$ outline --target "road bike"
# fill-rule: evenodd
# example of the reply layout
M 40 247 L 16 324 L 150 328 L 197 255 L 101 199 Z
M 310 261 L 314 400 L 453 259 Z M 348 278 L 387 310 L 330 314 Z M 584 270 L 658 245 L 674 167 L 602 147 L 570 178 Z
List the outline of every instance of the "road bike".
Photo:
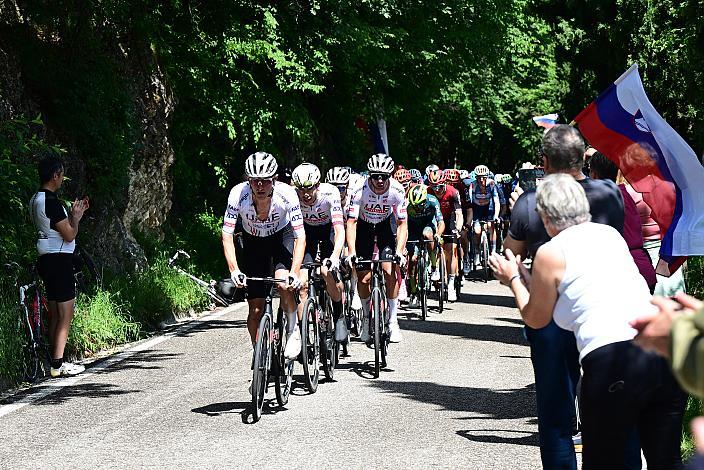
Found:
M 18 305 L 20 313 L 18 320 L 18 330 L 23 332 L 22 357 L 22 371 L 24 379 L 29 382 L 33 382 L 46 374 L 49 357 L 49 347 L 46 338 L 48 327 L 49 312 L 46 299 L 43 292 L 43 286 L 35 267 L 33 266 L 29 269 L 30 275 L 30 282 L 22 285 L 18 280 L 15 285 L 18 293 Z M 13 262 L 5 265 L 6 270 L 18 276 L 21 269 L 17 263 Z
M 427 245 L 436 241 L 434 240 L 421 239 L 423 240 L 411 240 L 406 243 L 420 246 L 413 274 L 416 281 L 416 293 L 420 305 L 421 313 L 421 319 L 426 321 L 428 313 L 428 292 L 430 288 L 429 255 Z M 410 258 L 413 253 L 409 253 Z
M 370 327 L 374 327 L 373 343 L 375 354 L 374 378 L 378 378 L 380 374 L 381 369 L 387 366 L 387 358 L 388 346 L 390 341 L 388 304 L 386 294 L 384 275 L 382 268 L 382 263 L 389 262 L 396 264 L 400 263 L 400 258 L 396 254 L 392 256 L 377 260 L 365 260 L 357 258 L 354 262 L 358 266 L 362 266 L 366 265 L 370 267 L 372 272 L 371 287 Z
M 211 280 L 207 282 L 187 272 L 174 263 L 180 256 L 190 260 L 190 255 L 186 252 L 182 250 L 178 250 L 167 262 L 168 266 L 176 271 L 180 274 L 190 279 L 200 286 L 205 294 L 209 297 L 214 304 L 219 306 L 226 307 L 239 300 L 233 282 L 229 279 L 218 281 Z
M 443 313 L 444 307 L 444 303 L 447 299 L 447 285 L 446 260 L 443 245 L 437 242 L 435 246 L 437 269 L 439 273 L 439 281 L 431 281 L 438 295 L 438 313 Z
M 343 304 L 345 317 L 349 335 L 359 336 L 361 332 L 363 309 L 354 309 L 352 306 L 352 299 L 355 287 L 357 286 L 353 286 L 352 270 L 350 268 L 344 269 L 339 270 L 342 277 L 343 287 L 343 296 L 344 300 Z M 342 342 L 342 354 L 347 357 L 348 354 L 348 342 Z M 347 260 L 341 260 L 340 266 L 343 267 L 347 265 Z
M 284 354 L 287 340 L 287 317 L 279 306 L 275 324 L 273 310 L 273 289 L 275 283 L 286 283 L 286 280 L 269 277 L 248 277 L 246 282 L 263 282 L 266 286 L 266 294 L 264 311 L 258 327 L 254 351 L 253 372 L 251 391 L 252 404 L 254 409 L 253 416 L 253 422 L 258 422 L 261 416 L 270 377 L 274 377 L 276 400 L 280 406 L 285 406 L 288 402 L 292 385 L 294 362 L 286 358 Z
M 471 260 L 473 271 L 475 271 L 481 266 L 484 282 L 488 282 L 490 279 L 490 269 L 488 261 L 489 255 L 489 235 L 487 227 L 488 223 L 487 221 L 479 221 L 480 227 L 480 237 L 479 246 L 476 246 L 475 237 L 472 236 L 473 249 L 472 250 Z M 479 253 L 479 265 L 476 265 L 476 253 Z
M 457 272 L 454 278 L 454 287 L 457 299 L 459 300 L 460 295 L 462 287 L 463 275 L 462 277 L 464 256 L 460 240 L 461 236 L 457 233 L 453 233 L 449 234 L 443 235 L 445 242 L 449 241 L 453 241 L 456 247 L 457 265 Z M 445 291 L 445 295 L 447 295 L 447 291 Z

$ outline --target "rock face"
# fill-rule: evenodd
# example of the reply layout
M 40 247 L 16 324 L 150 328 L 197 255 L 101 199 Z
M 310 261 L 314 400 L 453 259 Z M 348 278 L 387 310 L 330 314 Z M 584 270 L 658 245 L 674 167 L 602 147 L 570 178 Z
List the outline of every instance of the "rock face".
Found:
M 167 84 L 154 52 L 149 49 L 136 51 L 138 68 L 133 75 L 138 78 L 135 102 L 141 128 L 140 142 L 130 169 L 130 181 L 128 191 L 128 202 L 122 218 L 126 231 L 130 233 L 136 229 L 154 236 L 162 240 L 164 235 L 162 230 L 172 206 L 173 181 L 171 171 L 174 160 L 174 152 L 169 140 L 169 127 L 175 104 L 173 95 Z
M 134 154 L 128 168 L 129 183 L 127 188 L 113 188 L 118 194 L 126 190 L 127 198 L 118 198 L 120 202 L 108 201 L 101 206 L 94 204 L 86 214 L 78 241 L 86 247 L 102 265 L 118 271 L 132 271 L 144 268 L 147 261 L 143 250 L 136 240 L 135 234 L 140 232 L 163 241 L 163 228 L 172 206 L 173 181 L 171 171 L 174 160 L 174 152 L 169 140 L 169 132 L 175 101 L 153 49 L 148 42 L 139 42 L 133 39 L 120 43 L 116 43 L 106 46 L 107 51 L 117 51 L 129 84 L 129 92 L 133 100 L 137 132 Z M 42 113 L 41 101 L 32 101 L 33 92 L 23 80 L 21 62 L 11 49 L 0 44 L 0 119 L 10 119 L 22 116 L 31 119 Z M 69 149 L 67 162 L 72 178 L 68 184 L 71 194 L 87 187 L 88 183 L 85 172 L 85 157 L 73 144 L 70 138 L 53 132 L 50 126 L 44 137 L 48 141 Z M 18 20 L 0 7 L 0 20 L 7 24 Z

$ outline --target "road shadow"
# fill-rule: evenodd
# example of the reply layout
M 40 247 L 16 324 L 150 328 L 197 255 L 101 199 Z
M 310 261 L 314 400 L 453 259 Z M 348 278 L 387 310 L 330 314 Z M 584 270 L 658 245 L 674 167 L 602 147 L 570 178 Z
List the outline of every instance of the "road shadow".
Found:
M 457 418 L 461 420 L 488 419 L 500 420 L 533 418 L 537 416 L 535 401 L 535 388 L 533 384 L 521 388 L 502 390 L 444 385 L 431 382 L 395 382 L 382 380 L 370 381 L 372 386 L 388 393 L 394 393 L 411 400 L 426 404 L 430 403 L 438 406 L 440 411 L 445 410 L 478 414 L 480 416 L 469 416 Z
M 340 370 L 351 371 L 361 378 L 375 380 L 374 375 L 374 368 L 375 366 L 374 361 L 357 362 L 359 361 L 346 361 L 343 363 L 338 363 L 336 370 Z M 381 368 L 381 372 L 384 373 L 394 372 L 394 369 L 388 368 L 388 360 L 387 363 L 387 367 Z
M 538 432 L 519 431 L 514 430 L 496 429 L 478 429 L 476 430 L 462 430 L 455 432 L 460 436 L 474 442 L 515 445 L 534 446 L 539 446 L 539 436 Z M 486 434 L 492 432 L 504 434 L 515 434 L 516 438 L 490 434 Z
M 184 331 L 177 333 L 174 337 L 189 337 L 207 331 L 222 329 L 246 328 L 247 324 L 246 320 L 241 319 L 235 320 L 216 320 L 218 319 L 199 323 L 195 326 Z
M 164 353 L 151 350 L 137 352 L 118 362 L 111 365 L 104 369 L 95 371 L 96 374 L 108 374 L 124 370 L 155 370 L 163 368 L 158 363 L 165 361 L 175 360 L 182 356 L 182 353 Z M 101 363 L 96 362 L 92 367 Z
M 460 322 L 432 321 L 426 321 L 408 320 L 398 319 L 402 330 L 409 330 L 423 333 L 436 334 L 446 336 L 454 336 L 472 340 L 498 342 L 506 344 L 521 345 L 526 345 L 528 344 L 523 335 L 521 327 L 514 326 L 496 325 L 472 324 Z
M 112 384 L 94 383 L 79 383 L 75 385 L 63 387 L 50 395 L 37 401 L 34 405 L 59 405 L 76 398 L 86 398 L 95 399 L 104 398 L 142 392 L 139 390 L 127 390 L 117 385 Z M 43 385 L 31 389 L 36 393 L 52 386 L 50 385 Z
M 240 401 L 236 402 L 227 402 L 215 403 L 200 407 L 194 408 L 190 412 L 201 414 L 212 417 L 219 417 L 225 415 L 236 414 L 240 415 L 241 419 L 244 424 L 254 424 L 253 419 L 253 405 L 251 401 Z M 267 394 L 262 411 L 262 416 L 269 415 L 274 415 L 287 410 L 287 408 L 279 406 L 274 396 Z
M 513 308 L 517 308 L 514 296 L 507 296 L 483 294 L 462 293 L 462 299 L 464 303 L 504 307 Z
M 522 327 L 526 325 L 525 324 L 523 320 L 519 318 L 496 317 L 495 317 L 492 318 L 495 320 L 504 322 L 518 325 Z

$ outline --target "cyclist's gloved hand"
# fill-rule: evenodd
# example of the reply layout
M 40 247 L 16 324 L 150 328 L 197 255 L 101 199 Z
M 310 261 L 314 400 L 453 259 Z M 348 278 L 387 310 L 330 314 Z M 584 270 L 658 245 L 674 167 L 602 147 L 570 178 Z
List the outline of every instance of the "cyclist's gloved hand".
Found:
M 400 267 L 405 267 L 406 265 L 407 260 L 406 256 L 402 253 L 401 252 L 397 252 L 396 255 L 397 256 L 399 261 L 398 262 Z
M 324 259 L 322 263 L 328 270 L 333 271 L 338 270 L 340 265 L 340 261 L 339 258 L 332 257 L 334 258 L 328 258 Z
M 291 273 L 289 273 L 288 280 L 288 284 L 292 289 L 296 290 L 300 288 L 301 286 L 301 282 L 295 274 Z
M 354 268 L 357 262 L 357 258 L 356 254 L 350 254 L 346 259 L 347 263 L 350 268 Z
M 247 283 L 247 276 L 239 270 L 236 270 L 231 273 L 231 278 L 233 282 L 237 288 L 242 288 L 246 287 Z

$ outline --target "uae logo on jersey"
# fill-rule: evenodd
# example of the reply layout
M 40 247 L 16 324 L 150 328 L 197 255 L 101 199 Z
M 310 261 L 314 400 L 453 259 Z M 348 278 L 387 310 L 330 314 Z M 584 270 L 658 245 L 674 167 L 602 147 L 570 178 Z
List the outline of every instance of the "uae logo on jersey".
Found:
M 365 204 L 364 210 L 368 213 L 379 214 L 386 214 L 390 211 L 391 206 L 387 204 L 374 203 Z

